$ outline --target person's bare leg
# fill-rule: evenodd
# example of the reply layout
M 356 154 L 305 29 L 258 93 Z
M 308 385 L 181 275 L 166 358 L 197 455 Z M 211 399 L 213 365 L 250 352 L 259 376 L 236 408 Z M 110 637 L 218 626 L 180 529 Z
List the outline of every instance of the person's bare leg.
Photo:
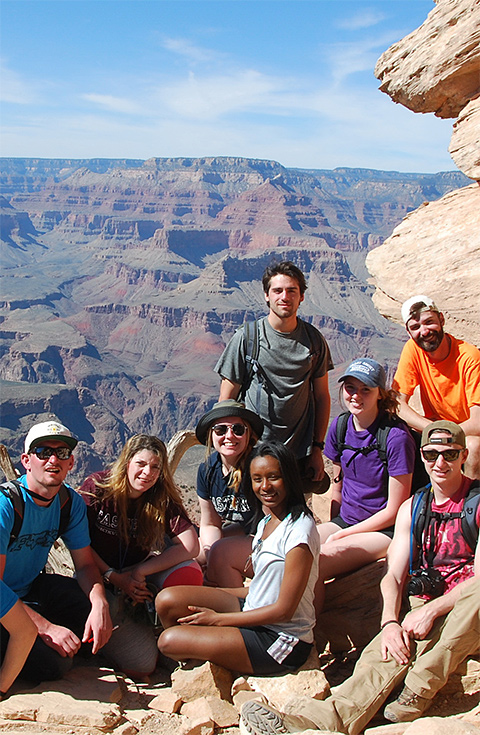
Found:
M 173 586 L 162 590 L 157 596 L 155 602 L 156 609 L 164 628 L 168 628 L 177 625 L 178 619 L 187 615 L 191 612 L 187 607 L 190 605 L 210 608 L 218 612 L 240 612 L 240 602 L 235 595 L 216 588 L 196 586 Z
M 360 568 L 385 556 L 391 539 L 384 534 L 377 532 L 355 534 L 326 544 L 322 544 L 319 560 L 319 574 L 315 589 L 315 598 L 314 603 L 317 617 L 323 609 L 325 595 L 325 582 L 337 576 Z
M 189 659 L 206 660 L 231 670 L 247 674 L 254 673 L 251 664 L 241 633 L 238 628 L 228 627 L 185 625 L 178 625 L 164 630 L 160 636 L 158 642 L 159 649 L 162 654 L 177 661 L 181 661 Z
M 253 536 L 247 535 L 235 535 L 228 537 L 228 536 L 218 541 L 211 547 L 208 559 L 206 578 L 206 582 L 219 587 L 239 587 L 243 585 L 244 577 L 249 576 L 244 569 L 251 552 Z

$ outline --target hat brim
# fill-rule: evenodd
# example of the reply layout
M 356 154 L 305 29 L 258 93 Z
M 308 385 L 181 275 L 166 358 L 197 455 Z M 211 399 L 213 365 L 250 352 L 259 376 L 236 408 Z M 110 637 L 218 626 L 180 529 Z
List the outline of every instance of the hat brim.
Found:
M 259 439 L 262 435 L 264 428 L 263 420 L 254 412 L 242 407 L 230 406 L 219 406 L 213 408 L 201 417 L 197 425 L 195 432 L 197 438 L 201 444 L 206 445 L 210 427 L 219 420 L 230 416 L 239 417 L 249 424 L 252 430 Z
M 28 449 L 27 453 L 29 453 L 34 447 L 38 446 L 43 442 L 48 440 L 52 440 L 59 441 L 65 444 L 73 450 L 78 445 L 78 440 L 73 437 L 69 437 L 64 435 L 55 434 L 57 435 L 48 434 L 48 435 L 36 438 L 32 441 Z

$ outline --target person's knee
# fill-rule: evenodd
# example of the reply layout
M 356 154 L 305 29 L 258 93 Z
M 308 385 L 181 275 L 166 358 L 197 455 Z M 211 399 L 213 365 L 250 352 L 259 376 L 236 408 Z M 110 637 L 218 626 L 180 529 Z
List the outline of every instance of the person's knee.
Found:
M 175 604 L 176 598 L 175 587 L 167 587 L 158 593 L 155 599 L 155 606 L 157 613 L 161 619 L 167 615 L 171 610 Z
M 174 628 L 170 628 L 163 631 L 159 637 L 157 643 L 159 651 L 164 655 L 171 657 L 174 657 L 176 649 L 177 637 L 177 633 Z

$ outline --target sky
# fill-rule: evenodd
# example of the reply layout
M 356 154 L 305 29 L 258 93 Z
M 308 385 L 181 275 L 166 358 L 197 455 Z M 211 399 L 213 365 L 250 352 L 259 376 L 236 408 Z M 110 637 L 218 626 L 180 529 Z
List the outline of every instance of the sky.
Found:
M 373 68 L 383 51 L 422 24 L 435 4 L 431 0 L 126 0 L 0 0 L 0 94 L 2 125 L 0 155 L 13 157 L 68 158 L 126 158 L 236 156 L 274 160 L 287 167 L 328 169 L 346 167 L 428 173 L 456 169 L 447 151 L 454 121 L 410 112 L 379 91 Z

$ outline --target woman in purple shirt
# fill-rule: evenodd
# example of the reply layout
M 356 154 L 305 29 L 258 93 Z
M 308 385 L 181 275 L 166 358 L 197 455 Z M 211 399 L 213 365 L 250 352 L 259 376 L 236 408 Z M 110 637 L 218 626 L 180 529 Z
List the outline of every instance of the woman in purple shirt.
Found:
M 406 424 L 395 417 L 397 410 L 397 400 L 394 391 L 386 389 L 386 376 L 383 367 L 377 362 L 368 358 L 355 359 L 339 380 L 341 384 L 341 399 L 349 413 L 343 446 L 338 446 L 337 431 L 338 418 L 333 421 L 328 432 L 324 453 L 334 463 L 334 471 L 330 521 L 318 526 L 321 542 L 321 551 L 319 563 L 319 577 L 316 589 L 316 613 L 321 612 L 324 600 L 324 582 L 346 572 L 352 571 L 385 556 L 392 537 L 395 520 L 399 507 L 409 497 L 415 456 L 415 444 Z M 391 425 L 386 439 L 386 468 L 377 449 L 377 431 L 380 424 L 386 421 Z

